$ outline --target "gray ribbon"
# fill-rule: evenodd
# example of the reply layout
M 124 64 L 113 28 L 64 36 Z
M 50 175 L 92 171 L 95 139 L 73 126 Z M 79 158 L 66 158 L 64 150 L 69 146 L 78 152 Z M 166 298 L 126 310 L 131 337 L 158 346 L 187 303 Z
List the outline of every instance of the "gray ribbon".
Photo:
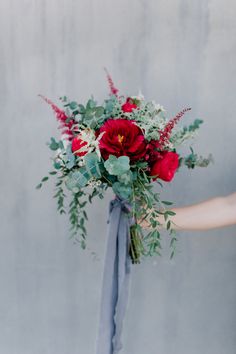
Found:
M 128 214 L 129 212 L 129 206 L 127 202 L 118 198 L 117 198 L 110 202 L 109 215 L 109 228 L 107 246 L 107 251 L 105 261 L 103 279 L 99 328 L 97 343 L 97 349 L 96 354 L 116 354 L 122 349 L 121 337 L 122 327 L 127 305 L 129 289 L 129 285 L 131 265 L 131 259 L 129 255 L 129 232 L 132 221 Z

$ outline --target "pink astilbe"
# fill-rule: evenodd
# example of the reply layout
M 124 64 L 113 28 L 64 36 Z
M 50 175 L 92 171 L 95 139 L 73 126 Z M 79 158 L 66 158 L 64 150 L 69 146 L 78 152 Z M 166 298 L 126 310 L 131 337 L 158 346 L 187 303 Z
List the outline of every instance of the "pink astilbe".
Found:
M 68 140 L 70 141 L 72 140 L 74 136 L 73 134 L 72 127 L 75 122 L 72 118 L 68 123 L 67 121 L 68 117 L 65 112 L 54 104 L 51 100 L 46 97 L 42 95 L 39 95 L 43 100 L 51 106 L 55 114 L 57 119 L 59 122 L 60 123 L 59 128 L 62 129 L 62 134 L 64 134 L 68 136 Z
M 160 135 L 159 141 L 159 148 L 163 148 L 169 141 L 172 131 L 174 127 L 179 121 L 186 112 L 191 110 L 191 108 L 185 108 L 180 112 L 173 118 L 168 122 L 164 129 L 165 130 L 159 131 Z
M 105 71 L 107 76 L 107 80 L 109 85 L 110 90 L 110 94 L 113 95 L 118 96 L 118 93 L 119 91 L 115 86 L 111 76 L 106 68 L 104 68 Z

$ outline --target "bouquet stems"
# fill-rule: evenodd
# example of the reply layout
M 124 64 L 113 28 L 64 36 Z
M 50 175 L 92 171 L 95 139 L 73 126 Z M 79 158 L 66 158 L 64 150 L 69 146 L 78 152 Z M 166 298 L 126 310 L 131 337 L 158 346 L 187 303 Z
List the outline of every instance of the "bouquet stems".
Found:
M 130 246 L 129 253 L 133 264 L 139 264 L 141 255 L 142 243 L 140 237 L 140 235 L 135 224 L 130 227 Z

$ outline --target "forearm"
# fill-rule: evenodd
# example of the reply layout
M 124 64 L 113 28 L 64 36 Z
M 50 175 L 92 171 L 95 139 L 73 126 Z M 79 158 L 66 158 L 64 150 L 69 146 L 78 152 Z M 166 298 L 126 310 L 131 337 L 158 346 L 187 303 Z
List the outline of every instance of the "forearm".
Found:
M 173 228 L 181 230 L 205 230 L 227 226 L 231 225 L 236 224 L 236 192 L 226 197 L 219 197 L 215 198 L 193 205 L 180 208 L 174 208 L 173 211 L 177 214 L 171 218 L 173 224 Z

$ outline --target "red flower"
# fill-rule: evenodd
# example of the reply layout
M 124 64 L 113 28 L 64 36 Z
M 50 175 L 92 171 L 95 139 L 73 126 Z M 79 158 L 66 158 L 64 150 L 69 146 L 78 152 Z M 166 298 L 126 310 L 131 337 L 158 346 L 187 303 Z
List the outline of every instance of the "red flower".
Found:
M 161 154 L 161 158 L 159 159 L 151 166 L 150 173 L 151 176 L 158 176 L 152 180 L 155 180 L 158 178 L 168 182 L 172 180 L 179 165 L 179 157 L 177 153 L 173 152 L 168 152 L 168 151 Z
M 121 107 L 123 112 L 127 113 L 131 113 L 133 110 L 134 109 L 138 108 L 137 107 L 137 105 L 133 103 L 132 99 L 131 98 L 127 98 L 126 103 L 121 106 L 123 107 Z
M 87 142 L 83 140 L 80 137 L 80 133 L 79 135 L 75 137 L 72 141 L 71 149 L 74 154 L 81 157 L 87 154 L 87 153 L 86 149 L 85 151 L 77 151 L 79 150 L 83 147 L 87 145 Z
M 100 129 L 99 134 L 104 132 L 100 140 L 99 145 L 102 156 L 106 160 L 110 154 L 117 157 L 122 156 L 129 156 L 131 161 L 136 161 L 144 157 L 146 150 L 146 144 L 144 136 L 140 128 L 132 121 L 124 119 L 118 118 L 120 119 L 110 119 L 106 121 Z
M 159 148 L 159 141 L 157 140 L 151 140 L 151 141 L 147 143 L 146 149 L 145 160 L 149 162 L 149 164 L 153 163 L 154 162 L 161 157 L 161 151 L 160 153 L 157 149 Z

